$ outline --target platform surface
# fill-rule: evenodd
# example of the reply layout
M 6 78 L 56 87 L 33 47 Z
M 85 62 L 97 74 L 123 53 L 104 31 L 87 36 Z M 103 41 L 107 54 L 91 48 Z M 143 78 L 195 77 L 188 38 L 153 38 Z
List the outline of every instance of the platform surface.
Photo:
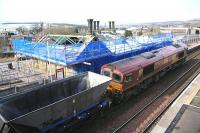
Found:
M 171 123 L 169 127 L 167 128 L 166 133 L 199 133 L 200 131 L 200 108 L 194 106 L 188 105 L 183 105 L 179 112 L 177 114 L 173 121 Z
M 177 133 L 200 133 L 200 90 L 200 73 L 190 84 L 185 90 L 169 108 L 161 118 L 156 125 L 152 130 L 151 133 L 172 133 L 170 132 Z M 184 106 L 188 106 L 187 107 L 184 112 L 183 110 Z M 179 112 L 183 111 L 182 115 L 180 115 L 181 113 Z M 175 123 L 173 122 L 176 121 Z

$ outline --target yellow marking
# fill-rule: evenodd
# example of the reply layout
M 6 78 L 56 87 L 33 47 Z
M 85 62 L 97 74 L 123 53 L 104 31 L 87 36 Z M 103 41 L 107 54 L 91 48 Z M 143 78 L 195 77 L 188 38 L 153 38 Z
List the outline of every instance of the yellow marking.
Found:
M 186 99 L 186 103 L 189 104 L 190 104 L 193 99 L 196 95 L 200 89 L 200 84 L 195 82 L 191 84 L 190 88 L 194 88 L 192 92 L 190 92 L 192 93 L 186 96 L 187 98 Z
M 140 69 L 139 72 L 139 79 L 141 79 L 143 74 L 143 69 Z
M 113 90 L 117 90 L 122 91 L 122 84 L 118 83 L 114 81 L 111 81 L 111 82 L 108 87 L 107 89 L 112 91 Z
M 177 58 L 176 54 L 172 56 L 172 61 L 174 64 L 177 60 Z
M 160 66 L 161 65 L 163 60 L 160 60 L 156 62 L 155 65 Z
M 164 60 L 164 64 L 167 64 L 169 60 L 169 57 L 166 57 Z

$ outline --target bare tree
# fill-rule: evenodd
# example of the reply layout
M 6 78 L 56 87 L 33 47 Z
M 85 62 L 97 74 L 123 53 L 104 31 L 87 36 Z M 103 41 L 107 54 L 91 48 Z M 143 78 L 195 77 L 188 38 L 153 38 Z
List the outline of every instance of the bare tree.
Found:
M 17 28 L 16 27 L 16 32 L 17 30 L 20 34 L 24 34 L 29 30 L 25 27 L 21 26 Z

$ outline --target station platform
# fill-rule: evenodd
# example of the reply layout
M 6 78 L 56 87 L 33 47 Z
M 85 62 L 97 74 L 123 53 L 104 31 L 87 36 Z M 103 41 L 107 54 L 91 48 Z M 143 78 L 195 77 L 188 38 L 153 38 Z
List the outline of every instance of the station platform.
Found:
M 177 99 L 169 108 L 163 115 L 161 118 L 152 130 L 151 133 L 199 133 L 200 131 L 200 73 L 189 85 Z

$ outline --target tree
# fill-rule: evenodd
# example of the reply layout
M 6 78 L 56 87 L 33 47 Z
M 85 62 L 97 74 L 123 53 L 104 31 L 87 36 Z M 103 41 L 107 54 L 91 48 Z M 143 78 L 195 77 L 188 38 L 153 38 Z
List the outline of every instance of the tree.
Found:
M 124 36 L 126 37 L 133 36 L 132 31 L 128 30 L 125 30 Z
M 42 31 L 42 26 L 37 24 L 34 24 L 30 30 L 29 32 L 32 34 L 37 34 Z
M 23 33 L 27 32 L 27 28 L 26 28 L 22 26 L 22 27 L 15 28 L 17 29 L 15 30 L 22 34 L 25 34 Z
M 76 27 L 69 27 L 61 26 L 58 26 L 54 27 L 49 27 L 45 29 L 44 28 L 44 33 L 49 34 L 75 34 L 79 33 L 79 29 Z
M 138 32 L 138 36 L 140 36 L 144 34 L 142 33 L 144 32 L 140 31 Z
M 78 28 L 75 28 L 74 31 L 75 33 L 79 33 Z
M 154 32 L 154 28 L 152 27 L 149 29 L 152 34 Z

